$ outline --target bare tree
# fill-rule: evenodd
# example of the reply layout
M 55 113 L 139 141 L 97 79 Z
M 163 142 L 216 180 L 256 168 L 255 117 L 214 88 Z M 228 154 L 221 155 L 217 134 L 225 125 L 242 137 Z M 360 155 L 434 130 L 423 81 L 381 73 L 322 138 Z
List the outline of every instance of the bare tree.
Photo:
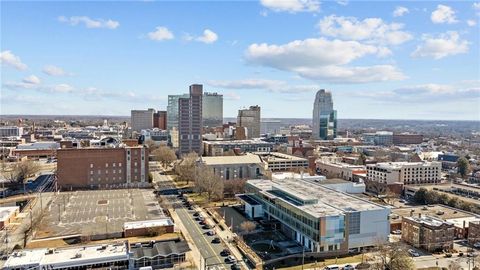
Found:
M 144 145 L 147 145 L 151 153 L 155 150 L 159 148 L 159 147 L 153 140 L 149 139 L 144 142 Z
M 379 244 L 377 247 L 377 252 L 375 252 L 374 259 L 375 263 L 373 264 L 371 269 L 380 270 L 388 269 L 391 270 L 411 270 L 415 269 L 414 263 L 412 259 L 407 252 L 405 247 L 400 244 L 396 243 L 391 243 L 387 244 Z
M 8 171 L 4 173 L 5 178 L 12 183 L 22 184 L 29 177 L 39 172 L 40 168 L 38 164 L 32 161 L 28 160 L 18 162 L 12 166 L 11 170 Z
M 399 198 L 399 194 L 396 193 L 391 190 L 392 189 L 387 188 L 384 199 L 384 202 L 390 205 L 394 205 L 392 204 Z
M 176 156 L 174 151 L 169 147 L 167 146 L 160 146 L 151 152 L 151 154 L 154 158 L 155 161 L 157 161 L 161 162 L 164 167 L 166 167 L 174 161 L 176 160 Z
M 224 193 L 232 196 L 236 194 L 239 194 L 244 193 L 246 180 L 242 179 L 235 179 L 231 180 L 225 181 L 224 186 Z
M 177 166 L 176 165 L 175 171 L 178 175 L 178 179 L 182 181 L 186 181 L 188 186 L 190 181 L 195 179 L 195 170 L 198 157 L 198 155 L 194 152 L 192 152 L 183 157 L 183 158 Z
M 220 199 L 223 197 L 224 185 L 223 180 L 219 176 L 214 173 L 213 169 L 202 164 L 196 167 L 195 187 L 199 193 L 207 193 L 208 203 L 213 199 Z
M 448 269 L 451 270 L 459 270 L 463 269 L 459 263 L 455 261 L 450 261 L 449 266 L 448 264 Z
M 245 221 L 240 224 L 241 231 L 242 230 L 245 234 L 248 234 L 252 232 L 256 229 L 256 224 L 254 222 L 250 221 Z

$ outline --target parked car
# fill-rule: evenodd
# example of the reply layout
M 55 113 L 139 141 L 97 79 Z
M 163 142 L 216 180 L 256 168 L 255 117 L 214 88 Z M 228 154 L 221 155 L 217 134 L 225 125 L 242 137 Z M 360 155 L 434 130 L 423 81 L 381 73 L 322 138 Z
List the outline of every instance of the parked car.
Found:
M 234 263 L 231 267 L 231 270 L 240 270 L 241 269 L 240 265 L 235 263 L 235 265 Z
M 449 258 L 452 257 L 452 253 L 445 253 L 445 257 Z
M 220 243 L 221 242 L 220 238 L 216 237 L 212 239 L 211 243 Z
M 461 257 L 463 257 L 464 253 L 463 252 L 459 252 L 458 256 Z
M 202 225 L 206 225 L 206 222 L 204 220 L 200 220 L 199 224 Z
M 409 249 L 408 252 L 412 257 L 419 257 L 420 255 L 418 252 L 412 249 Z
M 403 234 L 402 233 L 402 231 L 400 230 L 395 230 L 391 233 L 397 235 Z
M 209 235 L 207 236 L 212 236 L 216 234 L 215 231 L 207 231 L 205 234 Z
M 195 217 L 197 217 L 201 214 L 198 212 L 197 212 L 193 213 L 194 218 Z
M 477 242 L 472 245 L 476 248 L 480 248 L 480 242 Z
M 231 263 L 235 263 L 236 261 L 236 260 L 232 255 L 228 255 L 225 259 L 225 262 L 230 264 Z
M 346 264 L 343 268 L 343 270 L 353 270 L 356 268 L 352 265 L 347 264 L 347 266 Z
M 227 249 L 223 249 L 220 253 L 221 256 L 225 257 L 231 254 L 229 250 Z
M 340 270 L 340 267 L 337 265 L 330 265 L 332 266 L 327 266 L 323 269 L 328 270 Z
M 211 226 L 207 224 L 206 224 L 201 227 L 204 229 L 212 229 L 212 226 Z

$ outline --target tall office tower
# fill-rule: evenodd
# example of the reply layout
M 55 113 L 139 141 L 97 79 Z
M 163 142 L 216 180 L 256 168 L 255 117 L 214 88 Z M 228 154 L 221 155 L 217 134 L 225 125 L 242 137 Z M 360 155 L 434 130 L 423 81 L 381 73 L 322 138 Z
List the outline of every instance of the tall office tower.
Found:
M 249 139 L 255 138 L 259 138 L 260 136 L 260 114 L 261 110 L 259 106 L 250 106 L 250 108 L 248 109 L 243 109 L 238 111 L 237 122 L 237 126 L 247 128 L 247 136 L 245 136 Z
M 178 120 L 179 114 L 178 116 L 179 109 L 178 105 L 179 103 L 179 99 L 182 98 L 187 98 L 190 96 L 187 94 L 184 94 L 180 95 L 168 95 L 167 116 L 167 129 L 170 130 L 174 127 L 177 127 L 178 130 Z
M 202 116 L 202 106 L 203 86 L 198 84 L 190 85 L 189 98 L 179 98 L 178 103 L 178 109 L 179 107 L 178 115 L 179 143 L 179 150 L 181 154 L 186 154 L 193 151 L 200 155 L 201 155 L 202 145 L 202 129 L 203 125 Z
M 223 125 L 223 95 L 215 93 L 211 93 L 205 92 L 203 96 L 202 105 L 203 125 L 207 127 L 217 127 Z
M 313 117 L 313 122 L 312 135 L 314 139 L 321 139 L 326 140 L 335 138 L 337 134 L 337 111 L 333 109 L 333 102 L 331 92 L 326 91 L 322 89 L 317 92 L 316 97 L 314 102 Z
M 167 128 L 167 112 L 165 111 L 158 111 L 158 112 L 154 114 L 154 128 L 158 128 L 162 130 L 166 130 Z
M 131 110 L 131 119 L 132 131 L 136 131 L 139 132 L 143 129 L 151 129 L 153 128 L 154 116 L 155 110 L 150 108 L 151 109 L 145 110 Z

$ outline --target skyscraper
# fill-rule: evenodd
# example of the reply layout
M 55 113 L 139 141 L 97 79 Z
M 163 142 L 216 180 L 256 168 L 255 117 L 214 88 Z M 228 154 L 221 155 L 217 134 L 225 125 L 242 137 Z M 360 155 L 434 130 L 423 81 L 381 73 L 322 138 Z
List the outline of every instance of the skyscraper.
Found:
M 237 122 L 237 126 L 239 127 L 243 127 L 247 128 L 247 136 L 245 136 L 249 139 L 254 138 L 259 138 L 260 136 L 260 114 L 261 110 L 259 106 L 250 106 L 250 108 L 248 109 L 243 109 L 238 111 Z
M 162 130 L 166 130 L 167 129 L 166 124 L 167 126 L 167 112 L 165 111 L 159 111 L 154 114 L 154 120 L 153 118 L 154 125 L 153 123 L 154 128 L 158 128 Z
M 337 112 L 333 108 L 333 102 L 331 92 L 322 89 L 317 92 L 314 103 L 313 114 L 313 122 L 312 135 L 314 139 L 321 139 L 326 140 L 335 138 L 337 133 Z
M 215 93 L 211 93 L 205 92 L 203 96 L 202 107 L 203 125 L 209 127 L 215 127 L 222 126 L 223 122 L 223 95 Z
M 155 110 L 150 108 L 151 109 L 145 110 L 131 110 L 131 119 L 132 131 L 140 132 L 143 129 L 152 129 L 154 124 L 154 116 Z
M 190 85 L 189 98 L 178 98 L 178 117 L 179 139 L 179 149 L 181 154 L 186 154 L 193 151 L 201 155 L 202 145 L 202 129 L 203 125 L 202 116 L 202 106 L 203 86 L 198 84 Z
M 178 105 L 179 104 L 178 100 L 181 98 L 188 98 L 189 96 L 188 94 L 185 94 L 181 95 L 168 95 L 167 116 L 167 129 L 170 130 L 174 127 L 178 127 L 178 114 L 179 110 Z

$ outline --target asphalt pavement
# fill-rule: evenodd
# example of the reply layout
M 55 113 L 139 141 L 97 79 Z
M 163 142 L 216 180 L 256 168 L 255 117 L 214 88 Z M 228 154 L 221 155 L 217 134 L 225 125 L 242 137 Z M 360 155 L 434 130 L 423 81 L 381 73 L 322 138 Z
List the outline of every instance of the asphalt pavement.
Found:
M 202 269 L 218 270 L 225 269 L 230 269 L 231 266 L 224 261 L 225 257 L 220 256 L 220 252 L 226 247 L 221 243 L 214 243 L 210 242 L 217 236 L 210 236 L 205 233 L 212 230 L 204 230 L 197 220 L 196 222 L 194 215 L 195 210 L 188 210 L 180 198 L 175 195 L 163 195 L 162 197 L 167 200 L 178 216 L 187 232 L 188 233 L 201 254 L 202 258 L 194 258 L 197 260 L 196 264 L 200 264 Z M 154 172 L 154 179 L 160 190 L 161 189 L 174 189 L 176 188 L 172 180 L 168 176 L 160 174 L 159 172 Z

